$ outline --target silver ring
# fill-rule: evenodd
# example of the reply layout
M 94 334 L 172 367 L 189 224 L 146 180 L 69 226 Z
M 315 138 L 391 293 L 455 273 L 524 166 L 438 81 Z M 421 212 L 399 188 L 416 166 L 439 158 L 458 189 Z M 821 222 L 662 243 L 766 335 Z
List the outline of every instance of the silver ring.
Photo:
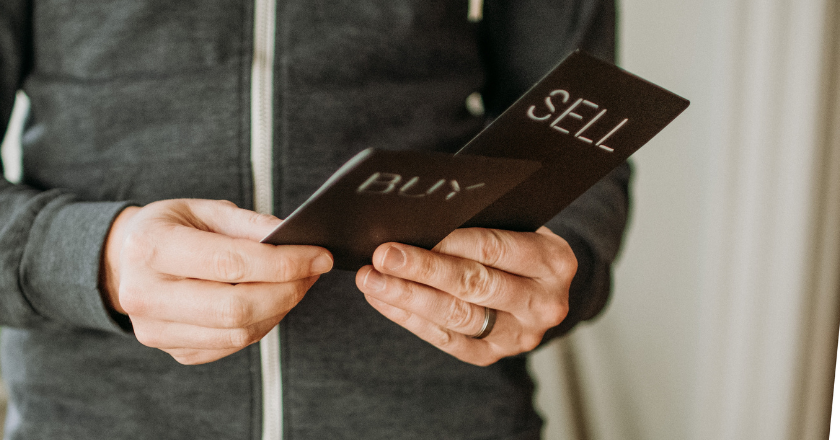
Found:
M 470 337 L 477 339 L 482 339 L 486 337 L 490 334 L 493 329 L 496 319 L 497 311 L 494 309 L 485 306 L 485 312 L 483 325 L 479 331 Z

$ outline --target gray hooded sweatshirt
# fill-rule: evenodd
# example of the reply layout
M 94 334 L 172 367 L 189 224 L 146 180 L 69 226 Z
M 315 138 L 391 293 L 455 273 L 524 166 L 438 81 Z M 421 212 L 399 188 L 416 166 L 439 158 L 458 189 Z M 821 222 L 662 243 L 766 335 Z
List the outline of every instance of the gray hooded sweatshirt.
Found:
M 279 341 L 257 344 L 218 361 L 200 366 L 182 366 L 164 352 L 138 344 L 127 318 L 108 313 L 97 286 L 103 243 L 112 220 L 125 206 L 172 198 L 224 199 L 253 210 L 256 190 L 272 191 L 274 213 L 282 218 L 300 204 L 346 160 L 363 148 L 457 150 L 569 52 L 579 47 L 605 59 L 613 58 L 615 10 L 611 0 L 485 0 L 480 22 L 466 19 L 482 3 L 466 0 L 245 0 L 5 0 L 0 3 L 0 122 L 8 121 L 16 92 L 23 89 L 32 102 L 23 140 L 23 181 L 17 185 L 0 179 L 0 323 L 2 327 L 2 371 L 11 395 L 6 439 L 537 439 L 542 423 L 531 405 L 533 385 L 526 371 L 527 356 L 510 357 L 486 368 L 465 364 L 427 344 L 373 310 L 354 285 L 354 272 L 335 271 L 323 276 L 279 326 Z M 611 264 L 617 252 L 626 219 L 629 167 L 621 166 L 548 224 L 571 244 L 580 264 L 571 293 L 571 311 L 565 322 L 545 335 L 547 340 L 598 314 L 608 297 Z M 271 137 L 260 144 L 274 153 L 267 184 L 256 177 L 250 153 L 255 146 L 253 104 L 259 100 L 272 108 Z M 274 57 L 263 87 L 252 82 L 255 67 L 268 49 Z M 482 92 L 486 114 L 469 113 L 463 102 L 474 92 Z

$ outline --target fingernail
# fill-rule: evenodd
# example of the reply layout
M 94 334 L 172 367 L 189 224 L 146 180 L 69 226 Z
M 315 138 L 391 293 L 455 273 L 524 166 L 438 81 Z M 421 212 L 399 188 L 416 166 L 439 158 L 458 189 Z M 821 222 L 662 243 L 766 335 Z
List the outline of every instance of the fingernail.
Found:
M 379 291 L 384 288 L 386 283 L 384 277 L 380 273 L 371 268 L 365 276 L 364 281 L 364 285 L 368 288 L 374 291 Z
M 331 270 L 333 264 L 333 260 L 329 255 L 325 254 L 320 254 L 311 264 L 311 271 L 318 274 L 325 273 Z
M 389 247 L 384 256 L 382 262 L 383 267 L 389 270 L 396 270 L 400 268 L 404 265 L 405 261 L 405 255 L 403 251 L 393 246 Z

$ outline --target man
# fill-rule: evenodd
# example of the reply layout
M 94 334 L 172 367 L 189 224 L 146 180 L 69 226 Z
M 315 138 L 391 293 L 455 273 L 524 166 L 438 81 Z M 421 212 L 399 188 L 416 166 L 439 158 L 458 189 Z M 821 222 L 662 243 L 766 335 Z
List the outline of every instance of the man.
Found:
M 329 252 L 310 246 L 274 246 L 257 243 L 281 220 L 255 211 L 286 216 L 347 159 L 363 148 L 456 150 L 568 53 L 579 47 L 607 59 L 614 51 L 614 5 L 609 1 L 487 0 L 482 8 L 473 1 L 362 0 L 341 4 L 325 1 L 198 2 L 59 0 L 11 0 L 0 5 L 0 119 L 7 121 L 15 92 L 23 88 L 33 103 L 25 134 L 23 184 L 0 183 L 0 311 L 4 375 L 10 391 L 9 438 L 496 438 L 539 439 L 540 420 L 533 409 L 524 353 L 601 310 L 609 290 L 609 266 L 616 253 L 626 217 L 628 167 L 612 173 L 545 227 L 532 234 L 474 228 L 455 231 L 432 251 L 386 242 L 359 273 L 333 270 Z M 488 114 L 479 117 L 466 111 L 464 99 L 481 90 Z

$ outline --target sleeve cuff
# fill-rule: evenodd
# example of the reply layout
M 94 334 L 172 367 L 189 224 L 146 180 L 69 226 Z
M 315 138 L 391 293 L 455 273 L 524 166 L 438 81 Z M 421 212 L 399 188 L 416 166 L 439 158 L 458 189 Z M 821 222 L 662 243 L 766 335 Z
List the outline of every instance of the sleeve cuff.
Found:
M 130 324 L 122 316 L 113 316 L 103 302 L 99 287 L 99 274 L 104 244 L 113 221 L 122 210 L 132 204 L 125 202 L 71 202 L 69 197 L 59 197 L 48 204 L 38 213 L 30 233 L 20 270 L 21 287 L 27 299 L 38 314 L 51 321 L 65 322 L 77 327 L 123 333 L 130 329 Z

